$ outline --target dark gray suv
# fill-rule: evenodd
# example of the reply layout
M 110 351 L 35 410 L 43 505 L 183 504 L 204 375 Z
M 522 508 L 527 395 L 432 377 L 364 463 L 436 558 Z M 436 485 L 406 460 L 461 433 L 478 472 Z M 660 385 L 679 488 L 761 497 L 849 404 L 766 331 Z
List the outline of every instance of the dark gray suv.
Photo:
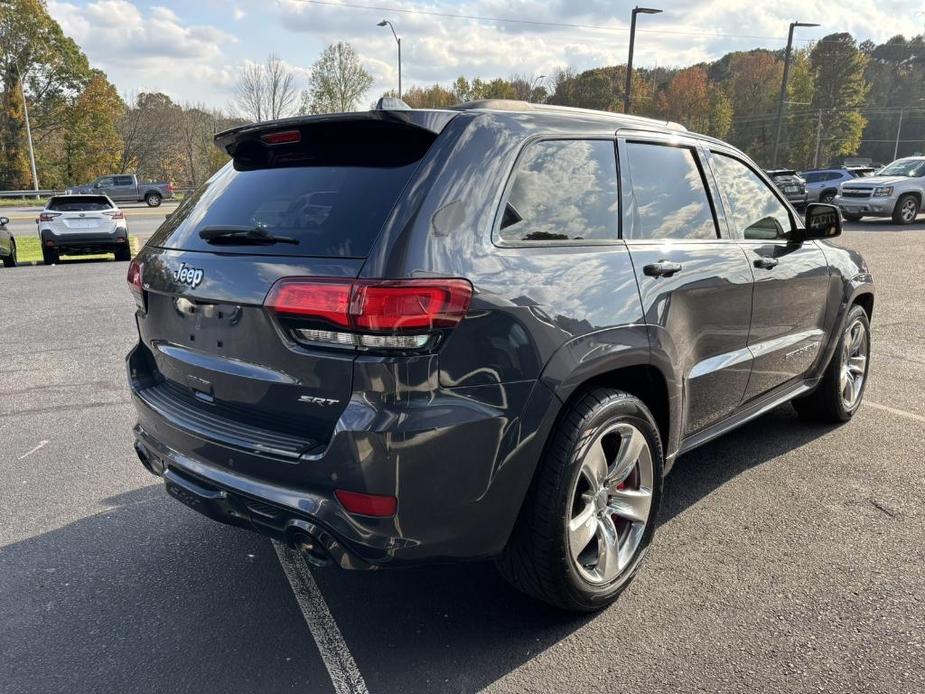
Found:
M 758 166 L 729 145 L 670 124 L 621 115 L 513 102 L 480 102 L 445 110 L 394 110 L 297 118 L 236 128 L 215 138 L 233 160 L 180 205 L 130 264 L 128 281 L 137 303 L 138 343 L 126 359 L 138 420 L 135 430 L 137 455 L 176 499 L 217 520 L 255 530 L 299 548 L 310 563 L 369 568 L 491 557 L 513 585 L 567 610 L 592 610 L 612 602 L 636 571 L 652 538 L 664 477 L 678 456 L 791 399 L 805 417 L 846 422 L 860 406 L 867 377 L 873 282 L 860 255 L 827 242 L 842 229 L 838 211 L 827 205 L 809 205 L 805 224 Z

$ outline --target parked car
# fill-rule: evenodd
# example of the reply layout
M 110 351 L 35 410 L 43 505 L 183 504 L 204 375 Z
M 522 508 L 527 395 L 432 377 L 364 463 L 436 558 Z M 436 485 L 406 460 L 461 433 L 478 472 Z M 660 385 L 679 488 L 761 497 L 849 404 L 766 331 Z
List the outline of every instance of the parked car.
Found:
M 106 195 L 59 195 L 50 198 L 36 221 L 41 244 L 44 263 L 48 265 L 57 263 L 61 255 L 85 255 L 113 252 L 117 261 L 128 261 L 131 257 L 127 227 L 124 213 Z
M 781 169 L 768 170 L 767 173 L 775 184 L 784 194 L 790 203 L 797 207 L 798 209 L 804 207 L 807 203 L 808 199 L 806 187 L 806 182 L 795 170 Z
M 799 176 L 805 180 L 806 193 L 808 202 L 821 202 L 831 204 L 838 192 L 838 184 L 856 178 L 862 175 L 857 169 L 834 168 L 832 169 L 816 169 L 800 172 Z
M 838 194 L 833 201 L 840 209 L 845 219 L 858 222 L 863 216 L 880 217 L 890 217 L 895 224 L 911 224 L 916 220 L 925 199 L 925 156 L 900 158 L 880 170 L 875 175 L 845 182 L 840 185 Z
M 168 182 L 142 183 L 135 174 L 119 174 L 100 177 L 90 183 L 74 187 L 65 191 L 70 194 L 105 194 L 111 199 L 118 202 L 137 202 L 144 201 L 151 207 L 156 207 L 160 205 L 163 199 L 169 199 L 173 197 L 173 184 Z
M 366 568 L 494 557 L 503 575 L 522 591 L 566 609 L 593 610 L 612 602 L 635 573 L 655 532 L 663 478 L 680 455 L 790 400 L 806 418 L 843 423 L 858 411 L 866 382 L 874 288 L 861 255 L 830 243 L 842 222 L 834 206 L 812 204 L 804 221 L 756 164 L 732 146 L 664 122 L 624 115 L 516 102 L 487 101 L 441 110 L 401 110 L 300 117 L 239 127 L 215 138 L 232 160 L 163 223 L 129 267 L 127 280 L 137 306 L 138 342 L 126 359 L 136 414 L 135 447 L 143 466 L 163 479 L 172 497 L 217 520 L 255 530 L 297 547 L 311 564 Z
M 17 256 L 16 241 L 12 234 L 7 228 L 9 222 L 9 218 L 4 216 L 0 216 L 0 257 L 5 267 L 14 267 L 17 263 Z

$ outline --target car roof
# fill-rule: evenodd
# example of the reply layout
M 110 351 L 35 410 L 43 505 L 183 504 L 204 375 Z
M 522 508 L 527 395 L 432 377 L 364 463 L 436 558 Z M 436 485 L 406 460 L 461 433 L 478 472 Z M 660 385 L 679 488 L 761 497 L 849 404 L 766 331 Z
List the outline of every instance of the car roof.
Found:
M 440 109 L 383 108 L 360 112 L 307 115 L 243 125 L 218 133 L 214 138 L 217 145 L 229 153 L 233 153 L 237 144 L 243 140 L 261 136 L 269 131 L 279 130 L 317 123 L 380 121 L 400 123 L 439 134 L 450 121 L 465 114 L 471 115 L 490 114 L 499 121 L 533 121 L 537 126 L 547 122 L 567 120 L 579 131 L 607 128 L 615 131 L 622 128 L 673 133 L 688 133 L 687 129 L 679 123 L 625 114 L 515 100 L 490 99 L 467 102 Z M 730 146 L 726 143 L 706 136 L 690 133 L 698 138 Z
M 508 113 L 529 114 L 541 120 L 543 115 L 556 116 L 578 115 L 584 119 L 597 119 L 621 127 L 644 127 L 648 129 L 656 129 L 674 132 L 688 132 L 687 128 L 676 122 L 626 114 L 582 108 L 547 104 L 540 104 L 519 100 L 487 99 L 467 102 L 447 107 L 449 111 L 475 111 L 492 112 L 501 114 Z

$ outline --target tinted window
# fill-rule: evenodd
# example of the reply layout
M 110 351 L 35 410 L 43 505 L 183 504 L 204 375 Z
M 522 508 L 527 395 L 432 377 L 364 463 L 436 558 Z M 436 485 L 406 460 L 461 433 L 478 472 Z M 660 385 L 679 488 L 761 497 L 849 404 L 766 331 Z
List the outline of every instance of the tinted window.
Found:
M 89 196 L 82 196 L 53 197 L 47 202 L 46 209 L 50 211 L 68 212 L 73 211 L 99 211 L 113 208 L 105 196 Z
M 825 178 L 826 174 L 822 173 L 803 173 L 801 175 L 807 183 L 814 183 L 822 181 L 827 179 Z
M 259 141 L 250 140 L 236 146 L 234 159 L 192 194 L 157 231 L 149 243 L 158 247 L 251 254 L 344 257 L 367 257 L 373 242 L 434 137 L 432 133 L 376 123 L 355 125 L 325 124 L 304 128 L 301 143 L 267 148 Z M 221 245 L 209 243 L 198 235 L 205 228 L 257 228 L 271 235 L 294 238 L 298 244 L 249 245 L 233 243 L 233 238 L 224 238 Z
M 129 176 L 116 176 L 115 179 L 115 185 L 120 186 L 127 186 L 133 184 L 133 179 Z
M 728 204 L 728 220 L 737 236 L 746 239 L 773 239 L 782 237 L 791 230 L 791 222 L 788 210 L 758 175 L 742 162 L 722 154 L 713 153 L 713 162 L 718 182 Z
M 100 187 L 111 187 L 113 184 L 113 177 L 105 177 L 98 179 L 97 184 Z
M 618 237 L 618 193 L 614 142 L 605 140 L 561 140 L 536 142 L 526 148 L 519 162 L 515 177 L 507 195 L 499 228 L 499 238 L 508 241 L 614 240 Z
M 675 238 L 680 239 L 717 239 L 716 226 L 701 173 L 693 150 L 687 147 L 677 147 L 657 144 L 628 142 L 626 146 L 627 161 L 631 180 L 632 204 L 628 212 L 632 219 L 631 230 L 626 238 L 643 239 Z

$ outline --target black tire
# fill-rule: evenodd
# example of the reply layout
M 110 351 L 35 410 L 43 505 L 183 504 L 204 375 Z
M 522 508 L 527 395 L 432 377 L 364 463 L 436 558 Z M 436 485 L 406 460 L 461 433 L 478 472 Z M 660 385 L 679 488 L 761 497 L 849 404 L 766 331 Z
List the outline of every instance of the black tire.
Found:
M 156 192 L 150 192 L 145 195 L 144 199 L 146 203 L 149 207 L 156 207 L 160 206 L 162 200 L 162 196 Z
M 58 263 L 60 259 L 58 251 L 56 249 L 52 248 L 43 247 L 42 251 L 43 261 L 45 265 L 53 265 Z
M 899 197 L 892 215 L 892 220 L 895 224 L 906 225 L 911 224 L 915 222 L 920 210 L 920 203 L 917 197 L 911 194 L 906 194 Z
M 860 407 L 866 386 L 871 354 L 870 348 L 871 344 L 869 319 L 863 307 L 855 305 L 850 309 L 846 319 L 834 353 L 820 383 L 810 394 L 794 400 L 793 404 L 799 415 L 805 420 L 827 423 L 841 423 L 850 420 Z M 862 380 L 857 397 L 853 404 L 847 406 L 842 395 L 841 378 L 846 359 L 845 348 L 852 327 L 857 321 L 861 324 L 866 334 L 866 353 Z
M 644 557 L 653 534 L 662 492 L 663 453 L 659 433 L 653 417 L 643 402 L 630 394 L 612 389 L 596 388 L 579 396 L 562 415 L 550 439 L 507 547 L 496 562 L 501 574 L 516 588 L 533 597 L 565 610 L 586 612 L 601 609 L 614 601 L 633 577 Z M 568 536 L 568 524 L 573 512 L 576 485 L 586 453 L 601 432 L 621 424 L 629 424 L 644 435 L 652 460 L 651 503 L 647 520 L 638 545 L 621 571 L 608 583 L 595 585 L 581 576 L 571 557 Z
M 9 256 L 3 256 L 3 265 L 8 268 L 15 267 L 17 264 L 17 251 L 16 246 L 15 239 L 11 239 L 11 251 Z
M 854 223 L 858 222 L 862 219 L 862 215 L 854 214 L 843 213 L 842 216 L 844 220 L 850 222 Z
M 119 262 L 126 261 L 130 261 L 132 257 L 130 248 L 127 246 L 123 248 L 118 248 L 114 253 L 115 257 L 115 261 Z
M 821 193 L 819 198 L 819 202 L 826 204 L 831 204 L 834 199 L 836 195 L 836 191 L 832 190 L 826 190 Z

